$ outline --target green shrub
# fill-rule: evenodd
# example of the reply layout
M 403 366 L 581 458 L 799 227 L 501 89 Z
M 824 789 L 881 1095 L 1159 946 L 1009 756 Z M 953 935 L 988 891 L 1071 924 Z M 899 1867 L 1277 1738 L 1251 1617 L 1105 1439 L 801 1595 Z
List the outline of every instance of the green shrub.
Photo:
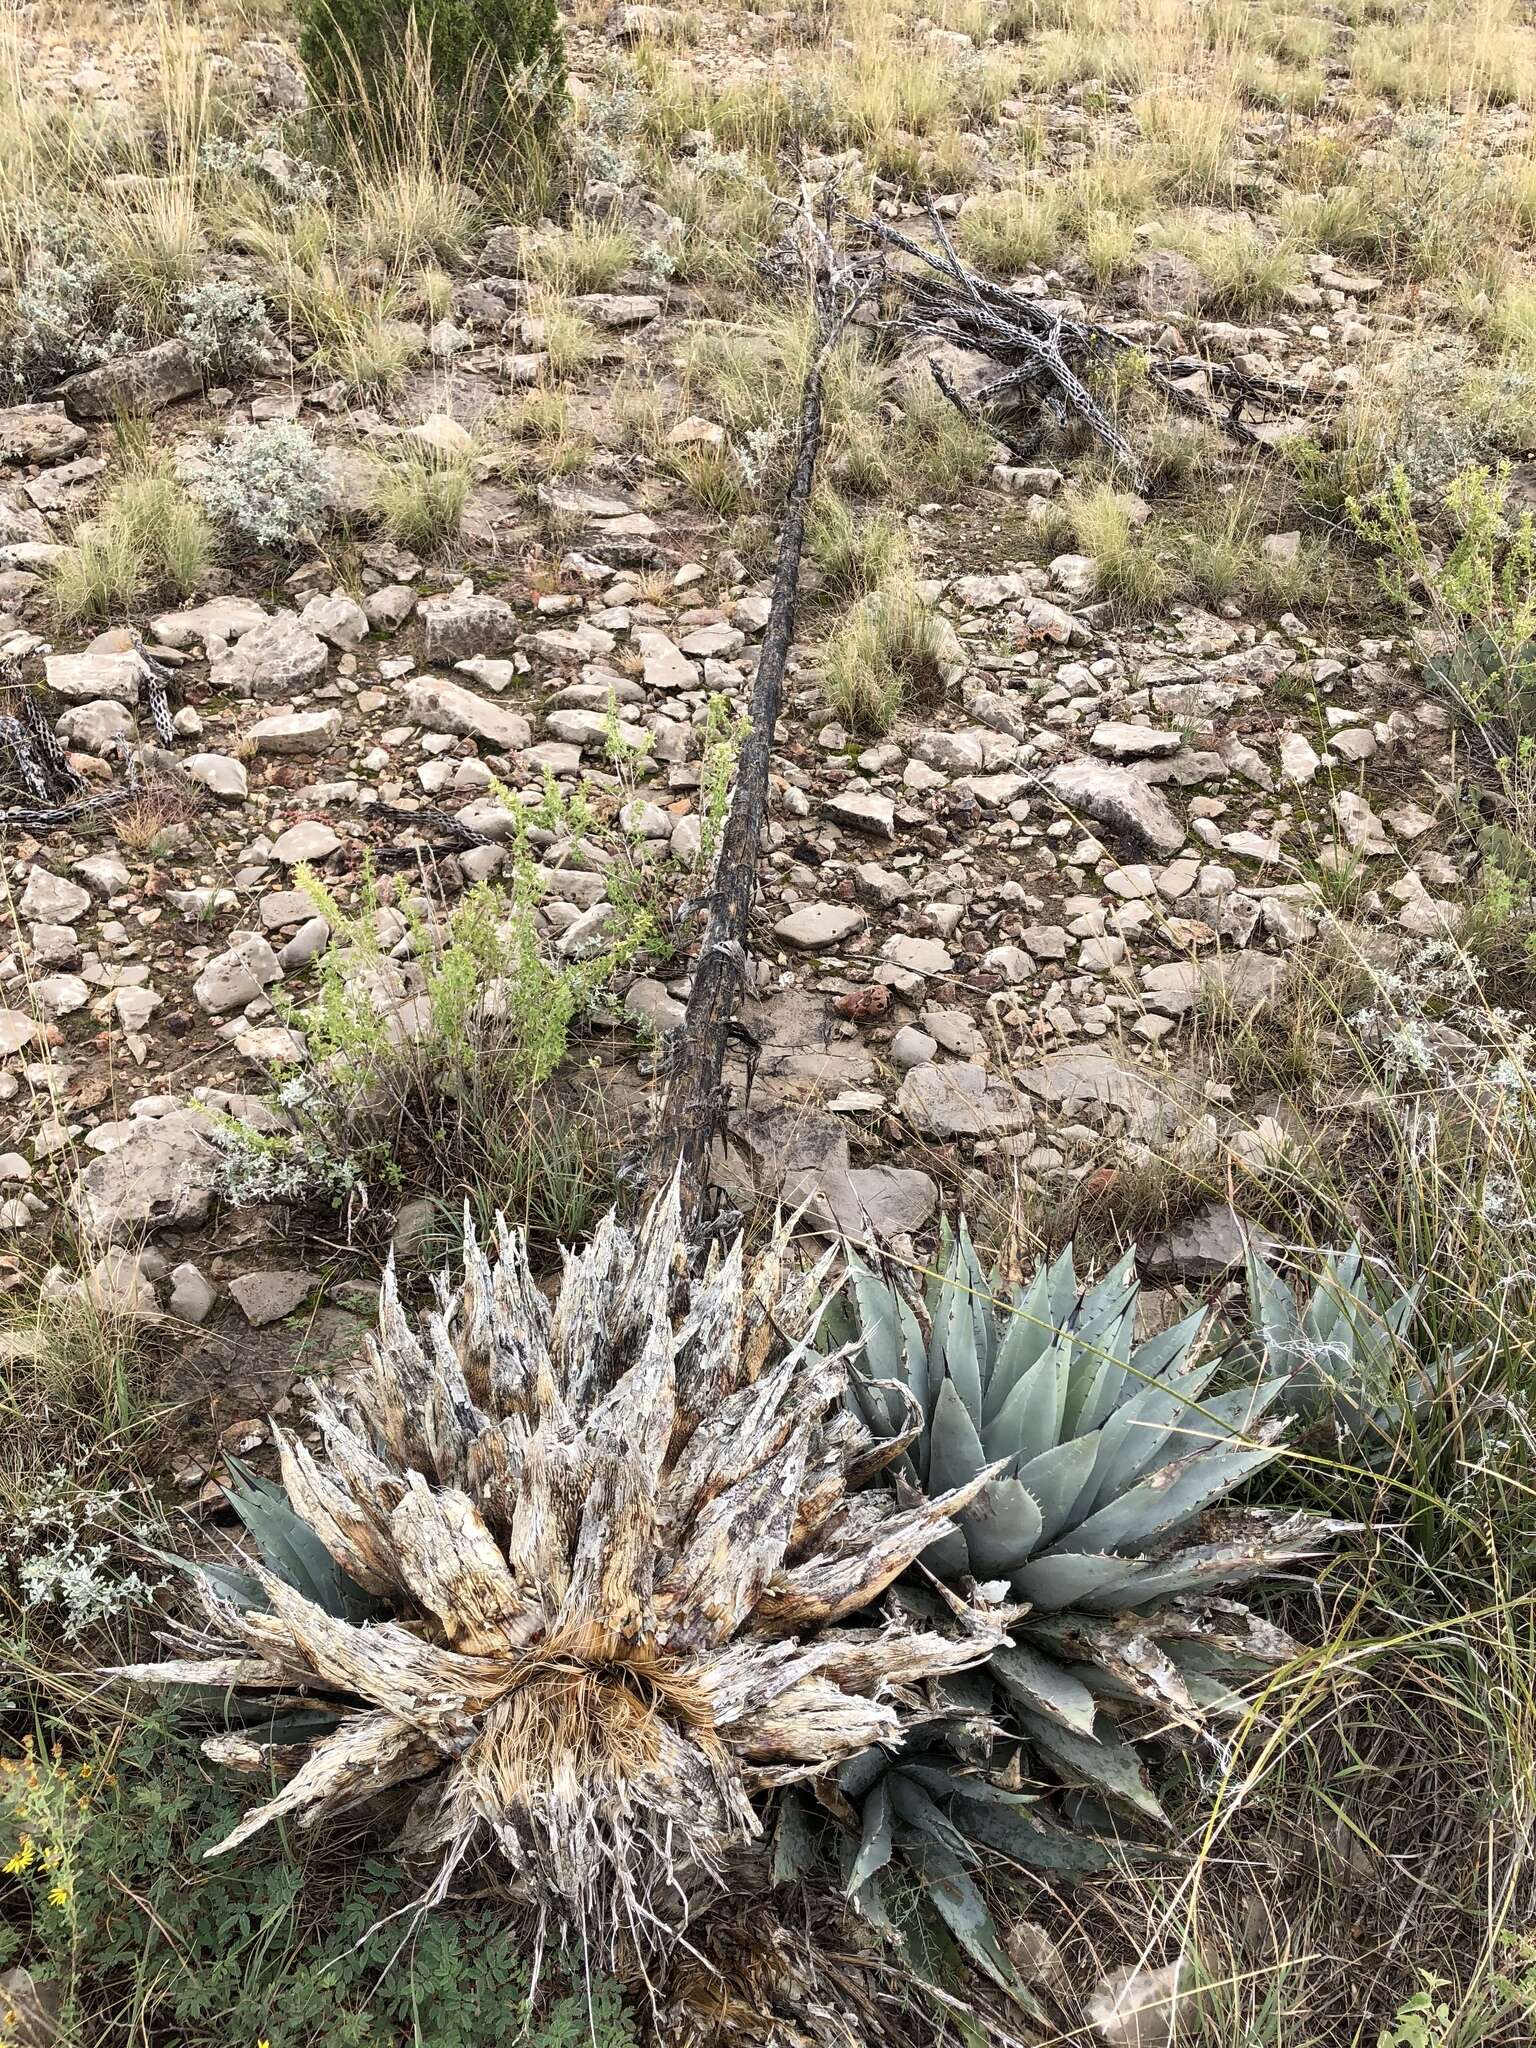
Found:
M 564 44 L 556 0 L 419 0 L 302 0 L 300 52 L 311 90 L 353 146 L 384 156 L 431 138 L 444 156 L 462 156 L 464 150 L 512 150 L 518 156 L 557 125 L 565 95 Z

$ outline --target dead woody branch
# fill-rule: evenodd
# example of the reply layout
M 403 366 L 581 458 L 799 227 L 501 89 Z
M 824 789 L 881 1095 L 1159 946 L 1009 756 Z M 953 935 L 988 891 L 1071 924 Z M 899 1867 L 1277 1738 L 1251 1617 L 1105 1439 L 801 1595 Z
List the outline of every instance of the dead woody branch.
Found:
M 1277 425 L 1313 415 L 1331 404 L 1299 379 L 1256 375 L 1228 363 L 1136 343 L 1101 323 L 1069 315 L 1051 301 L 1038 299 L 983 278 L 960 262 L 942 218 L 929 206 L 937 248 L 926 246 L 884 220 L 849 214 L 846 222 L 868 249 L 872 285 L 895 311 L 888 318 L 897 331 L 942 341 L 992 359 L 1001 372 L 969 395 L 961 394 L 938 361 L 930 364 L 937 386 L 957 409 L 1005 443 L 1018 461 L 1036 459 L 1047 428 L 1079 422 L 1122 462 L 1137 490 L 1147 485 L 1135 452 L 1089 388 L 1092 374 L 1134 354 L 1145 358 L 1148 380 L 1173 406 L 1203 418 L 1246 446 L 1270 445 Z
M 747 945 L 760 842 L 766 818 L 771 757 L 794 630 L 796 592 L 822 431 L 824 372 L 851 316 L 873 287 L 873 279 L 853 271 L 834 244 L 831 231 L 836 201 L 827 194 L 820 221 L 803 192 L 780 268 L 800 267 L 813 295 L 815 344 L 802 386 L 794 463 L 785 499 L 769 614 L 762 639 L 732 802 L 724 827 L 707 906 L 707 926 L 695 967 L 684 1023 L 673 1038 L 655 1131 L 624 1177 L 633 1199 L 665 1184 L 680 1167 L 685 1209 L 695 1211 L 703 1195 L 710 1151 L 725 1122 L 724 1066 L 749 968 Z

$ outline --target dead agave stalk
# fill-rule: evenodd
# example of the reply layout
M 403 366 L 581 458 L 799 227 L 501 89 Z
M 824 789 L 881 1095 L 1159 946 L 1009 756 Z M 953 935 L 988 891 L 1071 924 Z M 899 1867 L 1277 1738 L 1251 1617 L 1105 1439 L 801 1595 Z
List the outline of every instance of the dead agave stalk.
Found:
M 824 220 L 820 224 L 804 190 L 790 239 L 808 284 L 815 315 L 815 343 L 802 383 L 795 461 L 784 504 L 769 615 L 765 626 L 730 810 L 724 826 L 707 903 L 708 917 L 683 1024 L 673 1038 L 654 1135 L 628 1165 L 625 1178 L 633 1196 L 655 1189 L 679 1167 L 689 1213 L 703 1200 L 710 1152 L 725 1118 L 723 1071 L 734 1020 L 747 981 L 749 919 L 755 892 L 758 851 L 766 817 L 772 751 L 793 635 L 798 578 L 822 432 L 823 380 L 828 363 L 854 310 L 873 288 L 840 258 L 829 232 L 836 201 L 829 189 L 823 196 Z

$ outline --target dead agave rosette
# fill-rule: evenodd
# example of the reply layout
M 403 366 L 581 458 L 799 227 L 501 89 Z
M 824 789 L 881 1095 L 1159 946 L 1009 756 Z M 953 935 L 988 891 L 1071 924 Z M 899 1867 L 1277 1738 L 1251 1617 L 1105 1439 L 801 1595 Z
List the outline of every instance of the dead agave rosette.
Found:
M 215 1682 L 256 1700 L 300 1692 L 337 1715 L 274 1797 L 250 1811 L 219 1849 L 229 1849 L 284 1813 L 308 1825 L 395 1785 L 416 1787 L 402 1846 L 433 1870 L 425 1900 L 439 1899 L 466 1860 L 494 1855 L 543 1936 L 579 1943 L 606 1969 L 649 1970 L 762 1830 L 758 1794 L 824 1772 L 873 1743 L 899 1743 L 920 1681 L 978 1663 L 1003 1639 L 999 1621 L 956 1600 L 953 1631 L 923 1630 L 897 1609 L 869 1612 L 896 1576 L 946 1533 L 989 1474 L 917 1506 L 865 1484 L 916 1432 L 877 1441 L 844 1402 L 847 1362 L 813 1344 L 828 1264 L 797 1274 L 781 1231 L 749 1268 L 739 1238 L 690 1286 L 674 1185 L 633 1233 L 609 1215 L 581 1255 L 569 1255 L 553 1309 L 534 1286 L 521 1234 L 501 1224 L 493 1260 L 468 1236 L 461 1287 L 439 1276 L 437 1308 L 413 1328 L 386 1273 L 378 1337 L 353 1385 L 316 1401 L 323 1455 L 278 1434 L 286 1499 L 250 1510 L 269 1568 L 200 1575 L 206 1623 L 180 1660 L 128 1669 L 142 1683 Z

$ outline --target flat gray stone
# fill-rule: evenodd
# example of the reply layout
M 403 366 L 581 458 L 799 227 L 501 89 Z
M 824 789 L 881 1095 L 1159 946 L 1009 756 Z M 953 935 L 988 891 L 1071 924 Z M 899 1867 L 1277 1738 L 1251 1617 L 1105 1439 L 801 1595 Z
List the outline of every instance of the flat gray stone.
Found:
M 295 824 L 279 835 L 272 848 L 272 859 L 286 866 L 324 861 L 341 846 L 342 841 L 332 827 L 320 820 L 304 820 Z
M 1069 1112 L 1098 1103 L 1133 1115 L 1162 1104 L 1165 1092 L 1152 1078 L 1106 1054 L 1073 1050 L 1047 1056 L 1037 1067 L 1017 1072 L 1016 1080 L 1040 1100 Z
M 189 778 L 225 800 L 244 801 L 248 793 L 248 781 L 244 765 L 233 757 L 216 753 L 198 753 L 184 758 L 180 764 L 183 771 Z
M 897 933 L 888 938 L 880 948 L 880 959 L 901 971 L 928 977 L 946 974 L 954 968 L 953 956 L 939 940 L 918 935 Z
M 230 1281 L 229 1291 L 251 1327 L 263 1327 L 289 1315 L 303 1303 L 318 1283 L 313 1276 L 300 1270 L 268 1270 L 248 1273 Z
M 54 401 L 18 405 L 0 409 L 0 463 L 46 465 L 64 460 L 78 453 L 87 441 L 86 431 L 70 420 L 62 403 Z
M 529 721 L 520 713 L 482 697 L 460 685 L 438 678 L 421 678 L 406 685 L 406 717 L 430 732 L 482 739 L 501 752 L 517 752 L 531 744 L 532 733 Z
M 268 941 L 260 935 L 248 933 L 237 937 L 231 947 L 209 960 L 193 985 L 193 996 L 206 1012 L 217 1015 L 252 1003 L 265 987 L 282 978 L 282 969 Z
M 1142 985 L 1147 1009 L 1170 1018 L 1181 1018 L 1193 1010 L 1205 992 L 1220 990 L 1240 1014 L 1248 1014 L 1271 1003 L 1285 972 L 1284 962 L 1274 955 L 1244 950 L 1233 950 L 1202 961 L 1180 961 L 1155 964 L 1142 971 Z
M 325 644 L 290 612 L 278 612 L 245 633 L 234 646 L 211 662 L 210 679 L 214 690 L 238 697 L 259 700 L 289 697 L 325 674 L 328 658 Z
M 21 896 L 19 908 L 23 919 L 50 924 L 73 925 L 90 908 L 91 896 L 86 888 L 39 865 L 33 865 Z
M 501 600 L 485 594 L 450 595 L 425 598 L 418 609 L 424 630 L 424 648 L 427 661 L 448 661 L 500 651 L 513 645 L 517 632 L 517 618 L 511 607 Z
M 310 755 L 322 753 L 339 737 L 342 727 L 342 714 L 334 709 L 276 714 L 256 722 L 246 733 L 259 755 Z
M 204 378 L 185 342 L 173 339 L 107 362 L 69 378 L 58 388 L 69 410 L 78 419 L 102 419 L 153 412 L 178 399 L 201 393 Z
M 1096 823 L 1134 851 L 1170 860 L 1182 847 L 1187 836 L 1184 825 L 1163 797 L 1126 768 L 1082 759 L 1058 765 L 1046 778 L 1049 789 L 1068 809 Z
M 896 1101 L 897 1110 L 918 1133 L 940 1139 L 987 1137 L 1016 1130 L 1031 1119 L 1028 1107 L 1015 1100 L 979 1066 L 966 1062 L 915 1065 L 904 1077 Z
M 660 299 L 647 294 L 592 293 L 578 296 L 573 301 L 575 308 L 597 326 L 613 331 L 623 331 L 650 324 L 661 315 Z
M 844 943 L 862 931 L 865 923 L 864 913 L 851 906 L 829 903 L 816 903 L 801 906 L 778 921 L 773 927 L 775 935 L 786 944 L 802 950 L 815 951 L 828 949 Z
M 1242 1220 L 1229 1204 L 1213 1202 L 1181 1223 L 1146 1255 L 1146 1270 L 1163 1275 L 1205 1280 L 1226 1273 L 1241 1262 L 1250 1240 L 1262 1254 L 1274 1241 Z
M 68 1203 L 85 1235 L 99 1241 L 134 1237 L 154 1228 L 195 1226 L 207 1219 L 220 1166 L 220 1155 L 207 1135 L 207 1124 L 189 1112 L 133 1122 L 123 1141 L 82 1170 L 72 1189 Z
M 194 607 L 158 615 L 151 623 L 151 636 L 158 644 L 178 650 L 189 650 L 212 641 L 231 642 L 262 625 L 268 615 L 261 604 L 252 599 L 236 596 L 221 596 L 208 599 Z
M 840 793 L 828 799 L 825 807 L 829 816 L 838 823 L 874 837 L 895 838 L 895 805 L 891 798 L 873 793 L 850 791 Z
M 143 668 L 137 655 L 128 651 L 87 650 L 78 654 L 46 656 L 44 665 L 47 688 L 73 704 L 109 700 L 128 707 L 138 704 Z
M 1181 735 L 1176 731 L 1144 726 L 1113 720 L 1103 720 L 1089 733 L 1089 745 L 1096 751 L 1118 761 L 1163 758 L 1178 753 L 1183 743 Z

